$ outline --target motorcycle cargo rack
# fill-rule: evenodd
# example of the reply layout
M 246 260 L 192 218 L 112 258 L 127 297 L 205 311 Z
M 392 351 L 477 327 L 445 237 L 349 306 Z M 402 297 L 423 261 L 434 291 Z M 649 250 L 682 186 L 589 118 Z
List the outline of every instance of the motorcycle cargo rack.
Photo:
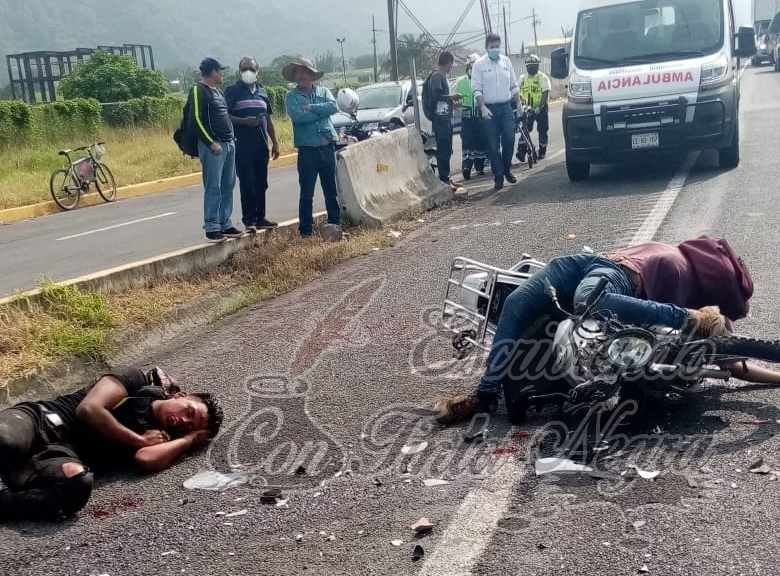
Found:
M 545 267 L 545 263 L 523 254 L 521 261 L 508 270 L 496 267 L 464 257 L 457 257 L 452 261 L 441 311 L 441 324 L 444 329 L 452 333 L 464 342 L 488 351 L 490 342 L 495 335 L 496 327 L 504 301 L 511 292 L 526 281 L 536 272 Z

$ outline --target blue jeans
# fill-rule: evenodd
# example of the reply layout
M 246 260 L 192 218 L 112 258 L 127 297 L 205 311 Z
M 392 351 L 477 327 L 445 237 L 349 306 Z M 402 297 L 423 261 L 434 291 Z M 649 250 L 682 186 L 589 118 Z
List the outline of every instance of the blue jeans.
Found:
M 639 326 L 661 325 L 677 329 L 682 328 L 688 317 L 687 311 L 677 306 L 639 299 L 635 297 L 635 289 L 624 270 L 616 264 L 599 256 L 580 254 L 555 259 L 520 286 L 507 298 L 503 306 L 492 348 L 487 361 L 487 367 L 479 386 L 479 394 L 496 394 L 515 359 L 515 350 L 522 339 L 531 337 L 528 331 L 535 321 L 544 315 L 554 313 L 554 306 L 545 291 L 545 279 L 556 288 L 559 301 L 564 309 L 580 311 L 602 276 L 608 279 L 606 290 L 596 310 L 613 312 L 622 322 Z
M 297 167 L 298 167 L 300 190 L 299 213 L 299 230 L 302 235 L 311 235 L 313 231 L 313 200 L 317 179 L 319 177 L 325 200 L 329 224 L 340 224 L 340 209 L 338 201 L 336 178 L 336 167 L 335 144 L 316 147 L 299 147 Z
M 222 232 L 232 227 L 231 219 L 233 208 L 233 194 L 236 181 L 235 162 L 235 146 L 234 142 L 226 143 L 220 143 L 222 150 L 221 154 L 215 155 L 207 145 L 201 141 L 198 145 L 199 155 L 202 167 L 204 194 L 204 229 L 207 233 L 212 232 Z
M 483 120 L 483 127 L 490 160 L 496 183 L 503 183 L 504 176 L 510 173 L 514 150 L 515 138 L 514 115 L 510 102 L 499 104 L 487 104 L 494 117 L 489 120 Z
M 453 134 L 451 117 L 449 115 L 436 115 L 431 123 L 435 134 L 437 146 L 437 167 L 440 180 L 446 183 L 450 182 L 452 147 L 453 149 Z

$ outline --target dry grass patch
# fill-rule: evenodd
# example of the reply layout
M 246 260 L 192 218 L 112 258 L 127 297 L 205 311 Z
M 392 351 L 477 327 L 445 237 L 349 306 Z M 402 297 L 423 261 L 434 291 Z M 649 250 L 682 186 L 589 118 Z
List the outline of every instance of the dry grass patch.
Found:
M 318 239 L 300 239 L 296 235 L 279 232 L 259 236 L 257 247 L 237 253 L 232 259 L 213 271 L 182 278 L 161 279 L 146 286 L 119 293 L 101 294 L 50 285 L 43 286 L 44 296 L 38 303 L 19 303 L 0 307 L 0 386 L 35 374 L 58 363 L 76 360 L 95 362 L 106 360 L 115 350 L 118 342 L 130 335 L 138 335 L 176 321 L 178 316 L 200 305 L 210 321 L 258 302 L 290 291 L 303 285 L 341 262 L 389 246 L 392 241 L 384 230 L 358 230 L 341 243 L 328 243 Z

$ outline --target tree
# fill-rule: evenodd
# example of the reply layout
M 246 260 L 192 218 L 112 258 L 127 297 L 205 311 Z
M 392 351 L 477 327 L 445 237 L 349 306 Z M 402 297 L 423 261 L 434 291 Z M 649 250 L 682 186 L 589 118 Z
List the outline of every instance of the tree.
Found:
M 354 57 L 351 61 L 352 67 L 356 69 L 366 69 L 373 68 L 374 62 L 374 55 L 371 53 L 367 54 L 361 55 Z M 387 55 L 377 56 L 380 62 L 388 57 Z
M 273 59 L 269 67 L 271 70 L 275 70 L 281 72 L 286 65 L 293 61 L 299 58 L 296 56 L 287 54 L 283 54 Z
M 399 35 L 397 48 L 399 72 L 400 75 L 408 77 L 411 75 L 410 64 L 411 58 L 414 57 L 418 74 L 426 73 L 435 67 L 438 55 L 438 48 L 434 46 L 428 38 L 422 34 L 416 37 L 412 34 Z
M 70 74 L 63 78 L 59 85 L 60 94 L 66 99 L 77 98 L 94 98 L 101 102 L 119 102 L 144 96 L 163 97 L 167 92 L 167 81 L 161 72 L 142 68 L 129 56 L 112 54 L 97 50 L 86 63 L 80 65 Z
M 337 71 L 340 66 L 340 62 L 332 51 L 331 51 L 315 56 L 315 66 L 321 71 L 325 73 L 331 73 Z

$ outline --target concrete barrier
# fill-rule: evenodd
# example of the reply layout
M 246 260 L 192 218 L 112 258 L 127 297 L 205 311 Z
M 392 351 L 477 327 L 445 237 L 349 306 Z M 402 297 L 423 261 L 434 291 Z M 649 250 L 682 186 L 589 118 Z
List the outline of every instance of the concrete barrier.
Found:
M 339 197 L 342 208 L 352 222 L 369 226 L 379 226 L 413 210 L 432 208 L 453 199 L 453 193 L 450 187 L 441 182 L 433 172 L 423 149 L 422 140 L 414 128 L 404 128 L 348 146 L 338 154 L 337 176 L 339 187 Z

